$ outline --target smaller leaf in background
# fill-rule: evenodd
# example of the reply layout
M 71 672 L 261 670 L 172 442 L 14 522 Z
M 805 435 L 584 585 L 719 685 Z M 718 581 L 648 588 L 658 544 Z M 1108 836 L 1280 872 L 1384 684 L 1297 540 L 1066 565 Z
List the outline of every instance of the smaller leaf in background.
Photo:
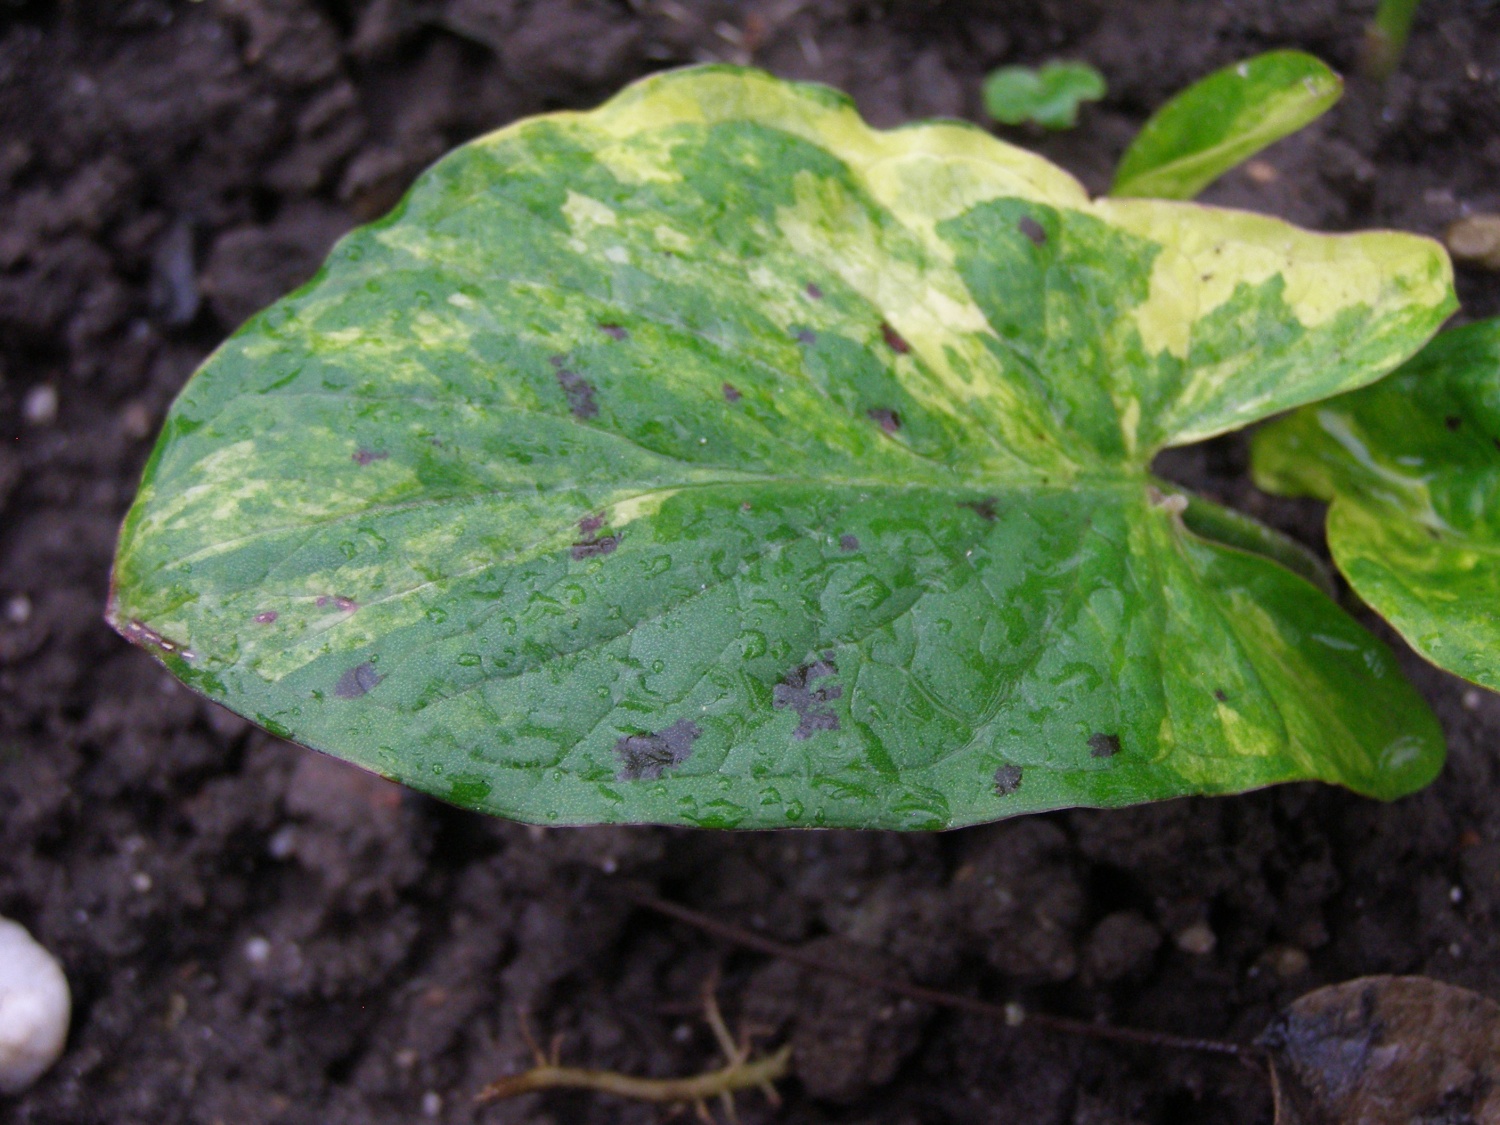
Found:
M 1271 1055 L 1277 1125 L 1408 1125 L 1415 1122 L 1500 1122 L 1500 1005 L 1477 993 L 1422 977 L 1373 976 L 1322 988 L 1301 997 L 1275 1019 L 1258 1041 Z
M 1253 469 L 1257 485 L 1272 492 L 1329 499 L 1328 540 L 1333 559 L 1362 599 L 1389 620 L 1418 652 L 1444 668 L 1493 689 L 1500 689 L 1500 498 L 1500 318 L 1446 331 L 1388 379 L 1366 389 L 1303 408 L 1261 429 L 1253 442 Z
M 1361 68 L 1367 76 L 1380 80 L 1386 79 L 1397 69 L 1406 46 L 1414 16 L 1420 0 L 1381 0 L 1374 17 L 1366 29 Z
M 1034 123 L 1055 131 L 1076 126 L 1079 106 L 1083 102 L 1100 100 L 1107 91 L 1105 79 L 1096 69 L 1084 63 L 1054 62 L 1037 69 L 1021 66 L 1004 67 L 991 72 L 984 83 L 983 96 L 986 110 L 996 121 L 1009 125 Z
M 1342 94 L 1342 79 L 1314 56 L 1295 51 L 1274 51 L 1228 66 L 1189 86 L 1160 108 L 1148 121 L 1123 156 L 1110 194 L 1117 197 L 1144 197 L 1190 200 L 1217 178 L 1276 141 L 1304 127 L 1331 107 Z

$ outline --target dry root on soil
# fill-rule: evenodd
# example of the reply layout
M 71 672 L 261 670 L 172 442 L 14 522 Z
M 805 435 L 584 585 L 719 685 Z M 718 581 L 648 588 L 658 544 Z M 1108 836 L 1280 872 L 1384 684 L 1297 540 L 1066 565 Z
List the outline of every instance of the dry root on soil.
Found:
M 757 1087 L 774 1106 L 781 1101 L 772 1083 L 788 1074 L 791 1055 L 790 1044 L 769 1055 L 754 1059 L 748 1037 L 736 1042 L 727 1029 L 715 997 L 716 980 L 705 984 L 703 1001 L 706 1020 L 727 1060 L 723 1067 L 684 1078 L 660 1079 L 641 1078 L 612 1071 L 560 1066 L 555 1043 L 549 1057 L 532 1041 L 535 1066 L 524 1072 L 498 1081 L 481 1090 L 476 1099 L 481 1104 L 538 1091 L 563 1088 L 586 1089 L 632 1099 L 667 1104 L 693 1106 L 702 1121 L 712 1122 L 708 1107 L 710 1100 L 718 1099 L 728 1122 L 737 1121 L 733 1097 L 738 1092 Z

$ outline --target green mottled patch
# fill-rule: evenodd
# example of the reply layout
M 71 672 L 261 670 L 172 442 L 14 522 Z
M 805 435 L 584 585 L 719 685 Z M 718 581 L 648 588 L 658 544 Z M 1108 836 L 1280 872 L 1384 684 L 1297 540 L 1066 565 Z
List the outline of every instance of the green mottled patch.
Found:
M 1443 668 L 1500 691 L 1500 318 L 1447 331 L 1389 378 L 1369 388 L 1300 410 L 1258 432 L 1254 445 L 1254 472 L 1262 488 L 1330 500 L 1327 535 L 1334 560 L 1361 598 L 1389 620 L 1415 649 Z
M 1065 805 L 1112 805 L 1317 776 L 1386 798 L 1424 783 L 1442 758 L 1438 728 L 1381 646 L 1284 562 L 1298 558 L 1269 532 L 1178 494 L 1147 471 L 1156 451 L 1369 382 L 1415 351 L 1453 306 L 1447 260 L 1435 243 L 1403 235 L 1313 236 L 1269 219 L 1141 200 L 1091 203 L 1076 182 L 1047 162 L 958 123 L 871 131 L 839 94 L 742 70 L 711 68 L 655 76 L 593 112 L 534 118 L 463 147 L 422 177 L 396 213 L 340 242 L 317 280 L 247 324 L 196 375 L 175 405 L 122 534 L 111 620 L 196 687 L 269 728 L 461 804 L 540 823 L 647 821 L 703 825 L 939 828 Z
M 1306 126 L 1336 103 L 1342 92 L 1342 79 L 1316 57 L 1297 51 L 1284 50 L 1265 53 L 1221 69 L 1181 91 L 1153 115 L 1123 155 L 1111 194 L 1117 197 L 1143 197 L 1190 200 L 1217 178 L 1278 140 Z

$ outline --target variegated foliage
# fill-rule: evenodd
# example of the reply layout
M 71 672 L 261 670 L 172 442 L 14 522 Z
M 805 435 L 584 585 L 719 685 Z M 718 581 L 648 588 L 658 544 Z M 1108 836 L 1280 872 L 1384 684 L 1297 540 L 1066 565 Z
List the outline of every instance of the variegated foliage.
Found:
M 1500 691 L 1500 318 L 1446 331 L 1392 377 L 1372 387 L 1298 411 L 1258 432 L 1253 449 L 1256 478 L 1268 490 L 1331 499 L 1327 528 L 1331 554 L 1358 594 L 1396 627 L 1415 649 L 1445 669 Z
M 1110 805 L 1319 777 L 1388 798 L 1429 780 L 1443 755 L 1438 727 L 1381 646 L 1313 585 L 1276 561 L 1297 555 L 1274 535 L 1152 477 L 1152 455 L 1372 381 L 1414 352 L 1453 308 L 1448 260 L 1434 242 L 1395 233 L 1319 237 L 1270 218 L 1155 200 L 1093 200 L 1059 168 L 960 123 L 872 131 L 841 94 L 748 71 L 710 67 L 653 77 L 593 112 L 532 118 L 461 148 L 425 175 L 391 216 L 344 239 L 316 280 L 249 323 L 208 361 L 175 404 L 121 538 L 111 619 L 192 685 L 264 726 L 460 804 L 540 823 L 647 821 L 720 826 L 945 827 L 1071 804 Z

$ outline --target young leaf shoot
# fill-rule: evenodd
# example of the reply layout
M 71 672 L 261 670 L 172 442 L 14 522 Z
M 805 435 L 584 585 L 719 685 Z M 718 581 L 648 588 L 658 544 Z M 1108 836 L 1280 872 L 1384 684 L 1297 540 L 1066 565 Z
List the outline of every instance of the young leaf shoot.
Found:
M 1004 67 L 989 73 L 983 87 L 983 100 L 987 112 L 996 121 L 1009 125 L 1032 123 L 1053 130 L 1069 129 L 1076 125 L 1080 106 L 1083 102 L 1096 101 L 1104 97 L 1108 89 L 1103 76 L 1089 64 L 1074 62 L 1052 62 L 1037 69 L 1021 66 Z
M 834 90 L 713 66 L 650 77 L 594 111 L 535 117 L 462 147 L 423 176 L 394 214 L 345 238 L 316 280 L 248 323 L 207 361 L 175 403 L 121 535 L 110 620 L 196 688 L 268 728 L 459 804 L 532 822 L 941 828 L 1075 804 L 1105 806 L 1317 777 L 1390 799 L 1428 782 L 1443 757 L 1439 727 L 1385 648 L 1315 586 L 1257 548 L 1276 539 L 1150 475 L 1155 453 L 1372 382 L 1415 353 L 1453 308 L 1450 265 L 1436 242 L 1395 232 L 1322 237 L 1267 217 L 1165 201 L 1091 199 L 1065 172 L 970 125 L 936 122 L 877 132 Z
M 1342 95 L 1342 79 L 1312 55 L 1296 51 L 1274 51 L 1225 67 L 1188 87 L 1161 107 L 1148 121 L 1122 157 L 1110 195 L 1116 196 L 1187 200 L 1193 198 L 1216 179 L 1276 141 L 1298 130 L 1327 111 Z
M 1398 68 L 1405 49 L 1420 0 L 1380 0 L 1373 19 L 1366 29 L 1362 66 L 1363 71 L 1370 77 L 1380 80 L 1388 79 Z
M 1446 331 L 1391 377 L 1375 386 L 1297 411 L 1259 431 L 1252 446 L 1256 483 L 1271 491 L 1330 500 L 1326 532 L 1333 559 L 1360 597 L 1395 626 L 1412 647 L 1439 666 L 1491 689 L 1500 690 L 1500 502 L 1500 318 Z

